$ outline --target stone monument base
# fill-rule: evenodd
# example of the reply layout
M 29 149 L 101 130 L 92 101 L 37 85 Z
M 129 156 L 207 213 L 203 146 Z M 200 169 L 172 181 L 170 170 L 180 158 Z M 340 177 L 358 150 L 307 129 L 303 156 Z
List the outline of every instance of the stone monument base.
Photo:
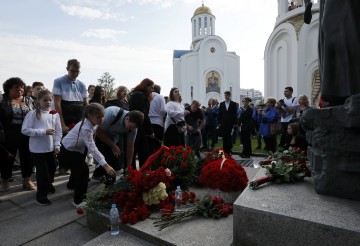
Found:
M 315 245 L 319 246 L 324 245 L 360 245 L 360 202 L 344 199 L 320 195 L 315 192 L 313 186 L 312 179 L 307 178 L 302 182 L 290 184 L 273 184 L 265 185 L 256 190 L 246 189 L 234 203 L 233 232 L 233 245 Z M 256 179 L 265 175 L 265 170 L 261 170 L 256 176 Z

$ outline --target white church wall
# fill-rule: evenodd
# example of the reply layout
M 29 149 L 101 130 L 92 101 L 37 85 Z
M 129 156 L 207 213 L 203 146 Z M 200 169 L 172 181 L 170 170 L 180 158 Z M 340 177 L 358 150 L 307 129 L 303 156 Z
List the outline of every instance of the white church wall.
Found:
M 221 96 L 223 100 L 225 99 L 223 93 L 224 91 L 231 90 L 232 94 L 232 100 L 239 103 L 240 99 L 240 58 L 231 54 L 227 54 L 225 58 L 225 70 L 224 83 L 225 81 L 224 86 L 222 90 Z
M 198 69 L 198 54 L 195 52 L 191 53 L 189 53 L 181 57 L 180 66 L 180 78 L 181 83 L 179 86 L 180 91 L 181 89 L 182 100 L 183 98 L 183 103 L 190 103 L 192 99 L 196 99 L 197 100 L 199 96 L 198 92 L 198 88 L 197 88 L 199 84 L 197 73 Z M 193 98 L 191 98 L 191 85 L 193 88 Z
M 293 86 L 295 95 L 297 92 L 297 42 L 296 33 L 293 25 L 287 23 L 283 23 L 274 30 L 268 40 L 265 50 L 265 60 L 264 64 L 265 68 L 265 83 L 264 87 L 265 91 L 265 98 L 269 97 L 273 97 L 277 99 L 283 98 L 283 91 L 286 86 Z
M 174 58 L 173 61 L 173 87 L 179 87 L 179 84 L 181 80 L 180 67 L 181 66 L 180 59 L 178 58 Z
M 312 92 L 312 75 L 314 71 L 318 68 L 318 40 L 319 18 L 319 13 L 313 15 L 312 22 L 308 25 L 304 24 L 300 31 L 298 56 L 299 54 L 298 69 L 298 95 L 304 94 L 310 97 Z

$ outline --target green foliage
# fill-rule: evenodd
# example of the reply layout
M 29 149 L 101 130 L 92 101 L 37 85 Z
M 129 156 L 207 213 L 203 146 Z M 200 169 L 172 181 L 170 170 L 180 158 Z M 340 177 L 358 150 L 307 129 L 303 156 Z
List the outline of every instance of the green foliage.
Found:
M 286 163 L 280 160 L 278 161 L 274 161 L 269 165 L 263 167 L 267 169 L 267 175 L 271 177 L 272 177 L 272 181 L 275 183 L 292 182 L 300 181 L 304 179 L 306 175 L 303 171 L 302 167 L 296 164 L 290 163 Z
M 106 92 L 106 95 L 107 99 L 115 98 L 116 96 L 116 90 L 114 87 L 115 84 L 114 83 L 115 78 L 114 78 L 109 74 L 111 73 L 105 72 L 98 81 L 98 85 L 103 86 Z
M 124 179 L 120 179 L 120 180 L 115 183 L 115 184 L 95 193 L 91 195 L 88 195 L 86 199 L 86 208 L 95 210 L 96 211 L 106 211 L 106 212 L 111 208 L 111 204 L 114 203 L 114 198 L 113 200 L 114 193 L 122 191 L 130 190 L 132 187 L 132 185 Z

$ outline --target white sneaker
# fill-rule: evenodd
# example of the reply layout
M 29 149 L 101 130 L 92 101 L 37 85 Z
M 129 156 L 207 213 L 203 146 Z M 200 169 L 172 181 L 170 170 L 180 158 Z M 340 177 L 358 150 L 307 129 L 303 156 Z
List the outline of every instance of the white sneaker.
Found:
M 87 203 L 84 201 L 82 202 L 78 204 L 77 204 L 74 202 L 72 202 L 73 206 L 75 206 L 75 208 L 84 208 L 85 207 Z

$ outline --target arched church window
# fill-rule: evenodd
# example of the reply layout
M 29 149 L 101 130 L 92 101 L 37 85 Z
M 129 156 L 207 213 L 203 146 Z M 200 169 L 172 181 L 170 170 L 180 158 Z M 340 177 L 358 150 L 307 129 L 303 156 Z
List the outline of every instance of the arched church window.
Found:
M 199 23 L 199 35 L 203 34 L 202 33 L 201 28 L 201 18 L 198 19 Z
M 191 86 L 191 96 L 190 94 L 191 98 L 191 101 L 193 101 L 193 86 Z
M 210 25 L 208 26 L 210 26 L 209 30 L 209 34 L 212 35 L 213 34 L 212 31 L 212 27 L 213 23 L 212 22 L 212 18 L 210 18 Z
M 204 34 L 207 35 L 207 17 L 205 17 L 204 20 Z
M 196 36 L 196 18 L 193 23 L 193 36 Z

